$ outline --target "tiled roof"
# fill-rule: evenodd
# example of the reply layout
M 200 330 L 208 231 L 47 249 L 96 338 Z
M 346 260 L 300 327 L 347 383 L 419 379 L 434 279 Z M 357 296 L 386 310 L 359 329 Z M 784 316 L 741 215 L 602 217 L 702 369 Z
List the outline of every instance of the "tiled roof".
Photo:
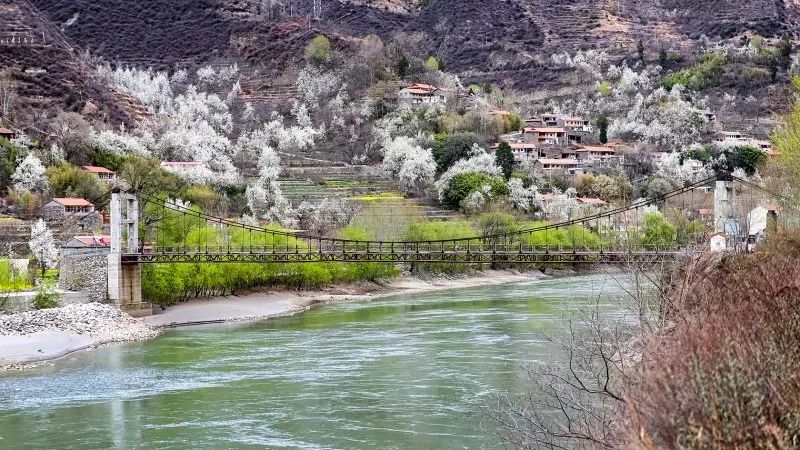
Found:
M 161 166 L 167 168 L 187 168 L 202 167 L 206 167 L 205 163 L 193 161 L 183 162 L 176 162 L 166 161 L 161 163 Z
M 98 166 L 82 166 L 85 171 L 93 173 L 102 173 L 113 174 L 116 173 L 106 168 Z
M 573 159 L 563 159 L 545 158 L 541 158 L 537 160 L 540 164 L 561 165 L 580 165 L 580 161 Z
M 566 133 L 566 130 L 564 128 L 550 127 L 545 127 L 537 128 L 539 127 L 535 127 L 533 128 L 525 128 L 525 132 L 536 133 Z
M 81 198 L 55 198 L 52 200 L 64 206 L 93 206 L 93 204 L 86 200 Z
M 111 237 L 107 235 L 103 235 L 101 236 L 75 236 L 74 238 L 86 245 L 93 246 L 110 246 L 111 242 Z

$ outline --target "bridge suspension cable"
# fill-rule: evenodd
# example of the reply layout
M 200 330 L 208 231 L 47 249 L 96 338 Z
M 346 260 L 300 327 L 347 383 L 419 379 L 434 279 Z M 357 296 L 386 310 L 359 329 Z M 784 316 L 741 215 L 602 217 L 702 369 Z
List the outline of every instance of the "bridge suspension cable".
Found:
M 630 204 L 587 216 L 546 225 L 504 233 L 455 238 L 412 241 L 386 241 L 362 240 L 303 235 L 297 232 L 270 229 L 259 226 L 247 224 L 215 216 L 187 207 L 172 202 L 154 195 L 142 195 L 142 200 L 187 215 L 213 223 L 271 235 L 304 239 L 310 242 L 333 244 L 385 244 L 408 245 L 423 244 L 462 243 L 466 242 L 495 240 L 573 226 L 597 221 L 634 210 L 663 202 L 668 199 L 707 185 L 716 180 L 716 176 L 712 176 L 659 196 L 634 202 Z

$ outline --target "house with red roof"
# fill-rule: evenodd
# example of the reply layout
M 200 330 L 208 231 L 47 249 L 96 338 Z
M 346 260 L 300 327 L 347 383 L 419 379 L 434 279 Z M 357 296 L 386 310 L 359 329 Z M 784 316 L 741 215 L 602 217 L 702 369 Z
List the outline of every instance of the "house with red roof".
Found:
M 430 84 L 415 83 L 400 90 L 397 95 L 398 103 L 410 106 L 437 106 L 445 104 L 446 98 L 443 91 L 439 88 Z
M 71 222 L 79 224 L 84 229 L 93 229 L 102 225 L 102 216 L 95 210 L 95 206 L 86 199 L 78 198 L 54 198 L 40 208 L 40 215 L 45 221 L 52 222 Z
M 4 138 L 8 140 L 10 140 L 14 139 L 17 135 L 15 131 L 5 127 L 0 127 L 0 138 Z
M 86 172 L 90 173 L 98 177 L 99 179 L 107 181 L 113 181 L 116 177 L 116 173 L 106 168 L 98 166 L 82 166 L 82 170 Z

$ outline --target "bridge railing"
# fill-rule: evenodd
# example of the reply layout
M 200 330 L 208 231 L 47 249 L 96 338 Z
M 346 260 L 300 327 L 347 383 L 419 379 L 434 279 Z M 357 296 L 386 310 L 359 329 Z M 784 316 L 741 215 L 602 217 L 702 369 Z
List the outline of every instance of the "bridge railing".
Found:
M 378 242 L 332 241 L 319 246 L 312 246 L 296 244 L 292 245 L 187 245 L 145 246 L 142 250 L 142 254 L 311 254 L 315 253 L 334 254 L 356 253 L 365 254 L 462 253 L 499 253 L 508 254 L 512 253 L 535 254 L 562 253 L 675 253 L 684 250 L 685 246 L 671 245 L 653 245 L 629 243 L 601 244 L 550 245 L 544 244 L 531 245 L 522 243 L 453 242 Z

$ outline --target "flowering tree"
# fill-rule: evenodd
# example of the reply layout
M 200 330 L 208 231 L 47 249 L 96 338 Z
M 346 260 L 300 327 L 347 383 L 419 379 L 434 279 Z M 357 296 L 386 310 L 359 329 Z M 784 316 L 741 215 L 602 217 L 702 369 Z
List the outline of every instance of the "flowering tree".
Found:
M 93 131 L 90 136 L 91 143 L 103 152 L 118 155 L 133 155 L 148 156 L 149 152 L 145 144 L 141 140 L 134 136 L 127 134 L 117 133 L 110 130 L 99 131 Z
M 473 150 L 472 156 L 468 158 L 456 161 L 434 184 L 437 190 L 440 201 L 444 201 L 446 192 L 448 191 L 451 181 L 458 175 L 463 173 L 472 172 L 483 173 L 492 177 L 497 177 L 502 175 L 502 169 L 497 165 L 494 157 L 481 148 L 476 146 Z
M 48 186 L 47 179 L 45 176 L 45 168 L 34 154 L 28 154 L 17 167 L 12 175 L 12 180 L 17 191 L 24 192 L 40 192 L 46 190 Z
M 309 65 L 298 74 L 296 85 L 306 104 L 311 105 L 312 109 L 324 102 L 337 93 L 342 85 L 338 76 L 331 72 L 323 71 L 316 67 Z
M 32 226 L 31 233 L 31 238 L 28 243 L 29 248 L 41 270 L 41 274 L 44 275 L 46 269 L 55 267 L 58 256 L 58 251 L 56 247 L 53 235 L 51 231 L 41 218 Z
M 532 185 L 527 188 L 525 188 L 522 180 L 518 178 L 511 178 L 508 182 L 509 200 L 514 208 L 518 209 L 525 212 L 532 212 L 542 208 L 543 203 L 543 199 L 536 186 Z
M 677 152 L 664 154 L 657 163 L 656 175 L 671 182 L 674 186 L 682 185 L 687 182 L 695 182 L 710 176 L 711 172 L 708 168 L 704 167 L 698 170 L 694 169 L 691 164 L 692 160 L 687 160 L 681 161 L 681 155 Z
M 408 137 L 400 136 L 390 141 L 384 148 L 384 165 L 394 176 L 398 177 L 404 190 L 408 193 L 418 193 L 428 184 L 432 182 L 436 171 L 436 166 L 431 149 L 424 149 L 416 144 L 415 140 Z
M 579 212 L 580 206 L 577 201 L 577 191 L 573 188 L 569 188 L 563 193 L 554 188 L 552 200 L 545 203 L 544 208 L 545 213 L 550 217 L 559 220 L 564 221 L 572 219 L 575 213 Z
M 278 177 L 280 173 L 280 159 L 271 147 L 263 147 L 258 162 L 260 179 L 253 185 L 246 188 L 245 196 L 249 207 L 254 217 L 278 222 L 285 226 L 296 226 L 296 213 L 292 208 L 291 204 L 282 194 L 278 181 Z

